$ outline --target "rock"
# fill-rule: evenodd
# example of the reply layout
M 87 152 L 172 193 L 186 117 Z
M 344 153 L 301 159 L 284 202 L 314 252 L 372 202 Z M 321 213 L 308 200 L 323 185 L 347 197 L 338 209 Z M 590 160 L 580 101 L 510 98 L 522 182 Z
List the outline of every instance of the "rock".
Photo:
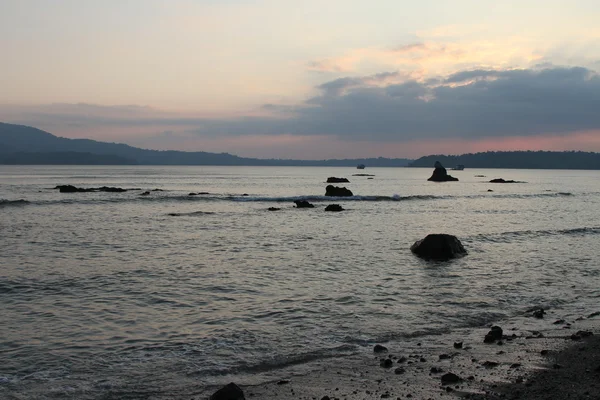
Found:
M 59 193 L 74 193 L 80 191 L 80 189 L 72 185 L 59 185 L 54 188 L 57 189 L 61 192 Z
M 327 179 L 327 183 L 349 183 L 349 180 L 346 178 L 328 177 Z
M 498 340 L 501 340 L 503 335 L 503 331 L 501 327 L 497 326 L 492 326 L 491 330 L 487 333 L 484 339 L 484 343 L 493 343 Z
M 394 370 L 394 373 L 398 375 L 403 374 L 405 373 L 405 369 L 401 367 L 399 367 Z
M 279 381 L 276 383 L 279 385 L 289 384 L 290 382 L 290 380 L 284 379 Z
M 457 383 L 461 381 L 462 379 L 457 375 L 453 373 L 447 373 L 443 375 L 442 374 L 441 381 L 442 385 L 447 385 Z
M 454 344 L 454 348 L 459 349 L 461 349 L 463 346 L 463 342 L 455 342 Z
M 192 192 L 187 195 L 189 196 L 196 196 L 199 194 L 197 193 Z
M 446 354 L 442 354 L 440 355 L 439 356 L 439 360 L 449 359 L 451 358 L 450 355 Z
M 491 189 L 488 189 L 487 192 L 495 192 Z
M 330 400 L 330 397 L 328 396 L 324 396 L 320 399 L 323 400 Z
M 510 365 L 510 368 L 513 369 L 521 367 L 521 364 L 519 363 L 514 363 Z
M 583 338 L 593 336 L 593 332 L 589 331 L 583 331 L 581 330 L 577 332 L 576 335 L 578 335 Z
M 435 168 L 432 175 L 428 180 L 429 181 L 439 182 L 454 181 L 458 181 L 458 178 L 453 177 L 449 175 L 448 175 L 446 170 L 439 161 L 436 161 L 434 168 Z
M 270 207 L 269 206 L 268 211 L 278 211 L 282 209 L 274 207 Z
M 354 174 L 351 176 L 357 176 L 368 177 L 372 177 L 376 175 L 361 173 L 357 173 L 359 174 Z
M 326 188 L 326 192 L 325 196 L 334 197 L 348 197 L 353 196 L 353 192 L 348 189 L 344 187 L 337 187 L 332 185 L 328 185 Z
M 497 178 L 489 181 L 489 183 L 523 183 L 523 182 L 512 180 L 506 180 L 502 178 Z
M 446 234 L 430 234 L 423 239 L 416 242 L 412 245 L 410 249 L 415 255 L 428 260 L 447 260 L 466 255 L 467 252 L 460 241 L 455 236 Z
M 118 193 L 125 192 L 128 190 L 126 189 L 115 187 L 110 187 L 102 186 L 104 187 L 97 188 L 96 191 L 107 192 L 113 192 Z
M 327 206 L 326 205 L 325 211 L 329 211 L 336 212 L 342 211 L 344 210 L 341 205 L 337 204 L 331 204 Z
M 482 365 L 487 368 L 494 368 L 498 366 L 499 364 L 498 362 L 490 361 L 485 361 Z
M 118 193 L 125 192 L 129 190 L 140 190 L 138 189 L 126 189 L 115 187 L 106 187 L 106 186 L 95 188 L 79 188 L 72 185 L 59 185 L 54 188 L 57 189 L 62 193 L 75 193 L 98 192 L 113 192 Z
M 391 359 L 387 358 L 380 361 L 380 366 L 384 368 L 390 368 L 393 366 L 393 362 Z
M 431 367 L 430 372 L 431 373 L 441 373 L 444 371 L 441 368 L 437 367 Z
M 384 352 L 388 351 L 387 347 L 384 346 L 379 344 L 376 344 L 373 349 L 374 352 L 377 353 Z
M 220 389 L 211 396 L 209 400 L 246 400 L 243 391 L 234 383 L 229 383 L 229 384 Z
M 140 196 L 146 196 L 150 195 L 150 192 L 148 191 L 144 191 L 146 192 L 141 193 Z
M 293 202 L 296 204 L 296 208 L 314 208 L 314 205 L 304 200 L 297 200 Z
M 533 313 L 533 315 L 535 318 L 542 319 L 544 317 L 545 313 L 545 312 L 541 307 L 539 310 L 535 310 Z

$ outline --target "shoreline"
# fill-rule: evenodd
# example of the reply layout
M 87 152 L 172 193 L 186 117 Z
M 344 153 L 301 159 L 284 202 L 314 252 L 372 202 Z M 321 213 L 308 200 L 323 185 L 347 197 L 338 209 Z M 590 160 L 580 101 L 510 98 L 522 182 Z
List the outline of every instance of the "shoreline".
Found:
M 392 343 L 381 343 L 389 350 L 376 354 L 372 348 L 362 354 L 319 362 L 309 374 L 289 377 L 285 369 L 281 370 L 280 379 L 256 385 L 239 385 L 247 399 L 357 400 L 362 399 L 439 399 L 460 398 L 480 400 L 489 399 L 587 399 L 600 400 L 600 313 L 594 311 L 576 318 L 561 318 L 558 310 L 548 312 L 542 320 L 528 315 L 503 322 L 503 340 L 484 344 L 484 338 L 490 327 L 464 328 L 444 335 L 423 337 Z M 210 386 L 182 399 L 205 400 L 222 386 Z M 451 384 L 442 384 L 442 375 L 453 373 L 461 380 Z M 457 342 L 463 343 L 460 349 Z M 582 332 L 591 332 L 590 336 Z

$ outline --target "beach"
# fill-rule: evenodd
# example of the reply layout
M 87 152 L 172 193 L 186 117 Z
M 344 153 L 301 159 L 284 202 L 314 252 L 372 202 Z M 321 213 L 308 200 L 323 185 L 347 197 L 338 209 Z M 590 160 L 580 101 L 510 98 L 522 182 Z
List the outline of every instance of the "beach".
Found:
M 361 357 L 351 357 L 332 361 L 303 376 L 288 377 L 283 373 L 280 380 L 256 386 L 241 387 L 247 398 L 264 399 L 349 399 L 437 399 L 460 398 L 480 400 L 495 399 L 600 399 L 600 313 L 595 312 L 572 321 L 557 319 L 553 312 L 547 312 L 543 320 L 520 327 L 515 322 L 505 326 L 504 339 L 490 343 L 483 343 L 488 328 L 465 330 L 426 341 L 421 339 L 390 347 L 385 351 Z M 193 399 L 207 399 L 218 388 L 206 388 Z M 461 380 L 449 383 L 443 381 L 451 377 L 447 373 L 455 374 Z M 527 329 L 533 326 L 541 330 Z M 458 348 L 459 338 L 463 346 Z

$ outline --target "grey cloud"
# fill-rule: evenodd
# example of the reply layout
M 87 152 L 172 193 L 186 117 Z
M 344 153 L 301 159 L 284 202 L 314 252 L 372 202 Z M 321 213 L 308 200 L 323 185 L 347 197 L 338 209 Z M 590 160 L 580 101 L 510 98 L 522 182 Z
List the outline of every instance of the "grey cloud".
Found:
M 448 77 L 431 79 L 425 81 L 407 80 L 401 73 L 393 72 L 365 76 L 341 78 L 324 83 L 317 87 L 319 94 L 296 106 L 266 105 L 263 109 L 276 113 L 276 118 L 250 117 L 230 119 L 204 118 L 181 118 L 176 115 L 137 109 L 115 113 L 60 114 L 56 121 L 74 121 L 99 125 L 156 126 L 158 133 L 167 129 L 192 135 L 211 136 L 262 134 L 335 135 L 350 140 L 389 141 L 401 141 L 419 138 L 474 138 L 509 135 L 525 136 L 546 133 L 564 133 L 581 130 L 600 129 L 600 77 L 593 71 L 582 67 L 566 68 L 554 67 L 516 70 L 476 70 L 459 72 Z

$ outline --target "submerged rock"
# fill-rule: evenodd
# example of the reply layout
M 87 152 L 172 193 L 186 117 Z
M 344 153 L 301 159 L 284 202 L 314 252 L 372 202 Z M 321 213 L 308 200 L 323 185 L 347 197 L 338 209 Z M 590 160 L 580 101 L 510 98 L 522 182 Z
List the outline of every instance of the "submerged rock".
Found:
M 374 352 L 377 353 L 384 352 L 388 351 L 387 347 L 384 346 L 379 344 L 376 344 L 373 349 Z
M 432 175 L 427 181 L 441 182 L 454 181 L 458 181 L 458 178 L 453 177 L 450 175 L 448 175 L 446 170 L 439 161 L 436 161 L 434 168 L 435 168 Z
M 150 192 L 148 191 L 144 191 L 146 192 L 141 193 L 140 196 L 146 196 L 150 195 Z
M 489 183 L 524 183 L 524 182 L 512 180 L 506 180 L 502 178 L 497 178 L 489 181 Z
M 220 389 L 211 396 L 209 400 L 245 400 L 244 394 L 241 388 L 240 388 L 234 383 L 229 383 L 229 384 Z
M 410 250 L 416 255 L 424 259 L 439 260 L 446 260 L 462 256 L 468 254 L 460 241 L 455 236 L 446 234 L 430 234 L 423 239 L 416 242 L 411 246 Z
M 326 186 L 326 192 L 325 196 L 336 197 L 346 197 L 353 196 L 353 192 L 348 189 L 344 187 L 339 187 L 331 185 Z
M 269 206 L 268 211 L 278 211 L 282 209 L 280 208 L 274 207 L 270 207 Z
M 304 200 L 297 200 L 293 202 L 296 204 L 296 208 L 314 208 L 314 205 Z
M 327 179 L 327 183 L 349 183 L 349 180 L 346 178 L 328 177 Z
M 341 205 L 337 204 L 331 204 L 327 206 L 326 205 L 325 211 L 329 211 L 334 212 L 344 211 L 343 207 Z

